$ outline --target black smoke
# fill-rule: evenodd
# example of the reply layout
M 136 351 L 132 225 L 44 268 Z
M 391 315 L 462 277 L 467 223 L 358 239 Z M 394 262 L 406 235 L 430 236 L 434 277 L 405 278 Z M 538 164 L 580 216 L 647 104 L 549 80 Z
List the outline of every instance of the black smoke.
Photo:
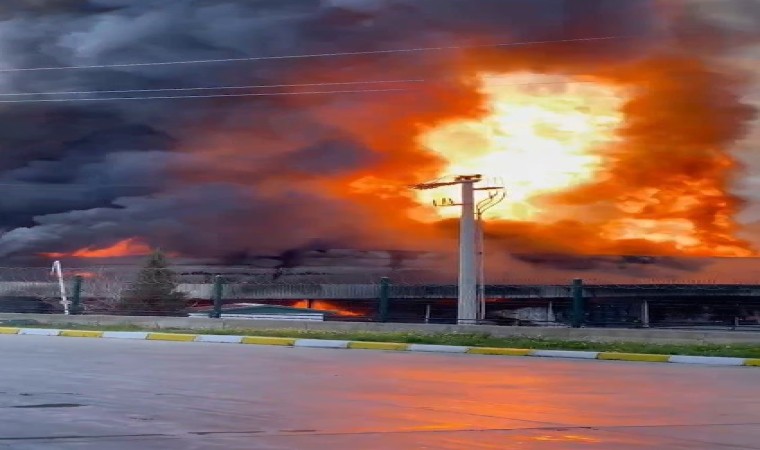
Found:
M 536 265 L 551 267 L 555 269 L 579 273 L 592 272 L 617 273 L 635 277 L 648 277 L 655 273 L 670 269 L 681 271 L 696 271 L 708 265 L 709 261 L 705 259 L 681 259 L 669 257 L 624 256 L 596 256 L 561 254 L 512 254 L 516 260 Z

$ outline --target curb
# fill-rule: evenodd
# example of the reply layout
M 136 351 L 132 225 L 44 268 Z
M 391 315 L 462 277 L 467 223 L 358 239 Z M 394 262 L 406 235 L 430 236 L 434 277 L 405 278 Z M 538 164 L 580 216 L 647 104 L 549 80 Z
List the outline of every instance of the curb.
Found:
M 608 352 L 521 349 L 399 343 L 316 339 L 304 339 L 279 337 L 166 333 L 167 332 L 130 332 L 56 329 L 0 327 L 0 335 L 27 335 L 138 340 L 149 340 L 179 342 L 191 342 L 231 344 L 268 345 L 307 348 L 340 349 L 353 349 L 431 353 L 445 353 L 552 358 L 623 361 L 659 363 L 673 363 L 695 365 L 760 367 L 760 359 L 746 358 L 676 355 L 644 354 Z
M 598 359 L 600 352 L 580 351 L 552 350 L 534 350 L 530 356 L 547 357 L 563 358 L 584 359 Z

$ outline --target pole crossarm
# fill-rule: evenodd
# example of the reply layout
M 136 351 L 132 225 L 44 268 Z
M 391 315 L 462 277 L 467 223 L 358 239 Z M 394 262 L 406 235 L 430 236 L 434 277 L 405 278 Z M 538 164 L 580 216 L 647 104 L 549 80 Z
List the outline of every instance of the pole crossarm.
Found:
M 453 180 L 449 181 L 441 181 L 437 180 L 424 183 L 416 184 L 409 187 L 415 190 L 429 190 L 438 188 L 443 187 L 455 185 L 459 185 L 466 182 L 470 182 L 474 183 L 478 182 L 482 180 L 482 175 L 477 174 L 473 175 L 466 175 L 456 176 Z
M 412 184 L 411 188 L 417 190 L 429 190 L 449 186 L 460 184 L 459 182 L 433 182 L 429 183 L 425 183 L 413 185 Z

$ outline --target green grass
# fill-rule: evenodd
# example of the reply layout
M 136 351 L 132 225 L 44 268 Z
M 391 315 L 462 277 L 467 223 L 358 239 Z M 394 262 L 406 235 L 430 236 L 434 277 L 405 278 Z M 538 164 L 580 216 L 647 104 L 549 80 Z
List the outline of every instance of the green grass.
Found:
M 517 337 L 506 338 L 494 337 L 484 334 L 470 334 L 448 333 L 432 334 L 389 332 L 330 331 L 275 329 L 265 330 L 237 329 L 208 329 L 194 330 L 169 328 L 159 330 L 163 332 L 202 334 L 241 335 L 368 341 L 472 346 L 479 347 L 566 350 L 579 350 L 638 353 L 760 358 L 760 344 L 664 344 L 625 342 L 616 343 Z M 42 328 L 62 328 L 82 330 L 123 331 L 153 331 L 136 325 L 120 325 L 98 326 L 71 324 L 54 326 L 25 322 L 24 323 L 7 321 L 0 326 L 30 326 Z

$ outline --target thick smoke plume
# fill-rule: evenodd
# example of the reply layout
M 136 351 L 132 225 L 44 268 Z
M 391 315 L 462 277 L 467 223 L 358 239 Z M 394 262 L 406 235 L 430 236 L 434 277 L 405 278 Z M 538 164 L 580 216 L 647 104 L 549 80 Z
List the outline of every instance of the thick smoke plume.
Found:
M 708 15 L 697 1 L 680 9 L 654 0 L 265 0 L 255 1 L 196 0 L 183 2 L 110 0 L 13 1 L 0 7 L 0 69 L 80 66 L 445 47 L 440 50 L 214 63 L 0 72 L 1 92 L 109 91 L 256 85 L 311 85 L 199 91 L 46 95 L 0 98 L 29 100 L 250 93 L 283 95 L 187 99 L 0 103 L 0 181 L 5 193 L 0 199 L 0 256 L 19 260 L 43 253 L 105 247 L 131 237 L 185 256 L 240 259 L 257 254 L 299 254 L 291 249 L 350 248 L 434 250 L 451 247 L 452 222 L 431 225 L 411 218 L 419 207 L 407 186 L 440 176 L 445 162 L 419 145 L 419 133 L 453 119 L 479 117 L 484 101 L 471 81 L 479 72 L 525 72 L 579 76 L 632 91 L 619 144 L 605 150 L 608 164 L 596 182 L 543 199 L 546 204 L 575 208 L 579 218 L 541 223 L 493 223 L 488 236 L 516 253 L 749 255 L 750 246 L 736 237 L 735 215 L 743 202 L 729 191 L 739 166 L 729 151 L 744 135 L 755 113 L 741 98 L 748 80 L 718 58 L 754 42 L 753 27 L 737 27 Z M 626 235 L 630 221 L 686 226 L 694 242 L 682 247 Z M 613 36 L 615 39 L 488 47 L 492 43 L 555 41 Z M 425 79 L 421 82 L 337 85 L 343 83 Z M 745 19 L 758 11 L 748 5 Z M 316 94 L 312 91 L 363 91 Z

